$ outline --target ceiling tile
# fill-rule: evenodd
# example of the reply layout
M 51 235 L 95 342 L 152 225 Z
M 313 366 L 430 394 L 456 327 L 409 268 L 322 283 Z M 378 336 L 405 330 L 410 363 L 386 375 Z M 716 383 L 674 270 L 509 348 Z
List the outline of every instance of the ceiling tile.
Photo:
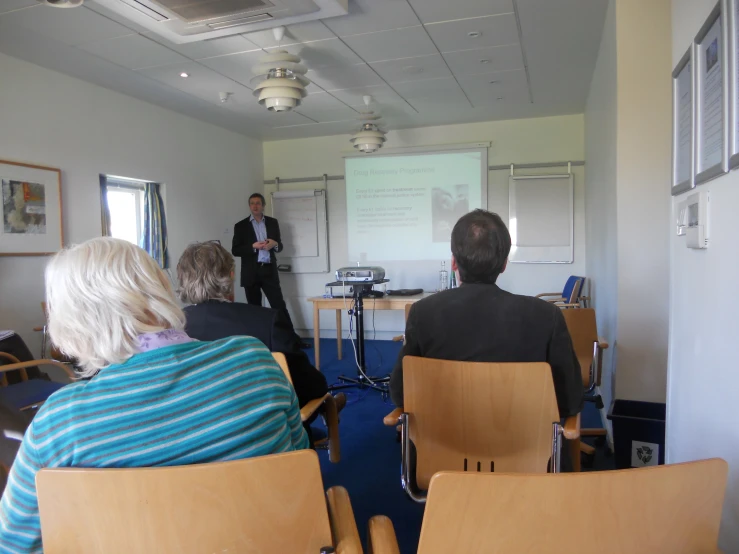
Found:
M 439 106 L 443 106 L 446 102 L 467 102 L 464 94 L 454 77 L 449 77 L 445 78 L 420 81 L 415 81 L 400 83 L 394 86 L 395 90 L 418 110 L 419 104 Z
M 342 104 L 340 108 L 329 110 L 321 110 L 312 108 L 310 100 L 311 96 L 308 96 L 297 110 L 300 113 L 320 123 L 340 121 L 357 121 L 359 114 L 351 108 Z
M 252 92 L 248 89 L 196 62 L 180 63 L 139 70 L 137 73 L 145 75 L 187 93 L 215 104 L 220 104 L 219 92 L 232 92 L 235 98 L 251 98 Z M 188 78 L 179 77 L 181 72 L 185 72 L 189 74 Z
M 250 81 L 255 76 L 252 71 L 252 67 L 258 64 L 260 60 L 265 54 L 261 49 L 256 51 L 246 52 L 209 58 L 200 60 L 201 64 L 206 66 L 221 74 L 251 88 Z
M 435 79 L 450 76 L 451 74 L 442 56 L 438 54 L 424 56 L 386 61 L 370 64 L 384 80 L 391 84 L 406 81 Z
M 88 9 L 128 28 L 133 32 L 141 34 L 148 32 L 148 29 L 131 20 L 124 15 L 113 10 L 95 1 L 86 1 L 84 6 Z M 133 8 L 129 9 L 134 13 L 138 12 Z
M 308 70 L 307 77 L 312 81 L 326 91 L 330 91 L 351 88 L 384 84 L 381 78 L 366 64 L 355 65 L 328 67 L 317 70 Z
M 426 25 L 427 30 L 436 45 L 441 52 L 448 52 L 506 45 L 519 42 L 518 29 L 514 14 L 499 15 L 451 21 Z M 472 38 L 468 35 L 472 32 L 480 33 L 478 37 Z
M 114 39 L 84 43 L 80 48 L 109 61 L 130 69 L 138 69 L 188 61 L 185 57 L 141 35 L 130 35 Z
M 367 63 L 428 55 L 437 53 L 437 49 L 422 26 L 416 26 L 407 28 L 348 36 L 343 39 L 349 47 L 361 57 Z
M 149 32 L 145 34 L 154 40 L 191 59 L 196 60 L 219 56 L 252 51 L 261 51 L 259 47 L 241 35 L 234 35 L 213 39 L 182 44 L 175 44 L 168 41 L 164 38 L 154 33 Z
M 362 63 L 362 59 L 358 56 L 340 40 L 336 38 L 297 44 L 283 49 L 291 53 L 301 57 L 301 63 L 311 69 L 315 69 L 346 64 L 358 64 Z M 276 47 L 265 49 L 271 53 L 281 50 L 281 48 Z
M 83 6 L 72 9 L 57 9 L 40 5 L 1 15 L 0 19 L 5 23 L 21 27 L 72 46 L 87 42 L 119 37 L 132 34 L 131 30 L 92 11 Z
M 261 48 L 267 48 L 281 46 L 288 46 L 294 44 L 331 38 L 335 37 L 334 33 L 319 21 L 312 21 L 287 26 L 285 35 L 279 46 L 276 40 L 275 40 L 271 29 L 247 33 L 242 35 Z
M 349 107 L 345 103 L 336 98 L 333 93 L 319 92 L 320 93 L 310 94 L 307 98 L 303 100 L 303 105 L 308 106 L 312 109 L 316 110 L 325 111 L 340 109 Z
M 395 92 L 390 86 L 384 84 L 382 85 L 369 86 L 339 90 L 334 90 L 331 94 L 343 102 L 353 107 L 360 107 L 364 108 L 363 96 L 367 95 L 372 96 L 372 101 L 380 106 L 390 104 L 404 104 L 402 97 Z
M 413 26 L 420 24 L 418 19 L 406 0 L 350 0 L 349 5 L 349 14 L 345 16 L 327 19 L 322 22 L 340 37 L 351 35 Z
M 282 127 L 292 125 L 310 124 L 314 122 L 310 119 L 294 111 L 284 112 L 271 112 L 262 106 L 259 106 L 254 98 L 254 105 L 225 104 L 224 108 L 229 111 L 244 114 L 260 124 L 270 128 Z M 255 104 L 257 109 L 252 108 Z
M 528 84 L 524 70 L 496 72 L 482 75 L 463 76 L 458 78 L 459 83 L 472 103 L 477 107 L 481 107 L 503 101 L 507 103 L 529 103 Z
M 0 0 L 0 14 L 8 13 L 9 12 L 27 7 L 34 6 L 38 4 L 35 0 Z
M 513 13 L 513 0 L 468 0 L 451 2 L 447 0 L 408 0 L 422 22 L 427 23 L 455 20 L 507 13 Z
M 520 46 L 516 44 L 476 50 L 467 50 L 442 54 L 453 74 L 457 76 L 463 75 L 488 73 L 496 71 L 504 71 L 524 68 L 523 57 Z

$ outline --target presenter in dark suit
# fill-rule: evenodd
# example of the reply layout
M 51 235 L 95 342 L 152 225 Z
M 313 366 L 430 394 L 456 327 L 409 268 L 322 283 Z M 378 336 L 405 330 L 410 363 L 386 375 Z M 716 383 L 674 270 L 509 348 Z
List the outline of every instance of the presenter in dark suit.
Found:
M 451 240 L 452 270 L 458 272 L 460 287 L 437 293 L 412 305 L 406 325 L 405 342 L 391 375 L 390 392 L 393 401 L 398 407 L 403 405 L 402 358 L 407 355 L 449 360 L 491 362 L 545 362 L 550 363 L 560 416 L 564 418 L 579 413 L 583 407 L 583 388 L 580 369 L 564 319 L 559 308 L 540 299 L 512 294 L 501 289 L 495 284 L 499 274 L 505 270 L 511 246 L 510 234 L 499 215 L 482 210 L 476 210 L 461 217 L 453 228 Z
M 282 311 L 255 305 L 233 302 L 235 261 L 229 252 L 216 241 L 192 244 L 186 248 L 177 265 L 179 288 L 177 292 L 182 301 L 191 305 L 184 308 L 186 316 L 186 333 L 197 340 L 212 341 L 235 335 L 245 335 L 255 337 L 265 344 L 270 351 L 285 353 L 300 408 L 313 399 L 322 397 L 328 390 L 326 377 L 311 364 L 309 358 L 300 348 L 299 340 Z
M 232 246 L 232 254 L 241 258 L 241 286 L 244 287 L 248 304 L 262 306 L 262 290 L 273 309 L 284 312 L 285 317 L 292 328 L 292 323 L 282 294 L 275 255 L 283 249 L 278 221 L 274 218 L 264 215 L 265 201 L 264 196 L 255 192 L 249 198 L 250 216 L 235 225 Z

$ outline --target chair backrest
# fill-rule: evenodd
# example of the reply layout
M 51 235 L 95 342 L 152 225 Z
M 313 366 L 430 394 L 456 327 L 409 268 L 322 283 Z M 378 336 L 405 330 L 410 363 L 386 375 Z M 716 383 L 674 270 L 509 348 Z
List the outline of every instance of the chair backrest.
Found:
M 590 385 L 590 368 L 594 360 L 595 352 L 595 346 L 598 342 L 598 336 L 595 310 L 591 308 L 582 308 L 584 309 L 566 310 L 562 310 L 573 345 L 577 357 L 579 362 L 582 374 L 583 384 L 586 388 Z
M 315 554 L 333 542 L 317 454 L 313 450 L 294 452 L 228 462 L 172 467 L 115 469 L 43 469 L 36 476 L 44 552 L 51 554 L 62 552 L 89 553 L 175 552 L 184 554 L 282 552 Z
M 273 357 L 283 371 L 287 378 L 292 385 L 292 379 L 287 362 L 286 358 L 284 354 L 280 352 L 272 352 Z
M 407 322 L 410 312 L 411 309 L 413 304 L 411 303 L 409 303 L 405 305 L 404 311 L 405 317 L 405 321 Z
M 451 361 L 405 356 L 403 362 L 404 396 L 404 412 L 409 413 L 409 437 L 417 449 L 416 482 L 420 488 L 427 489 L 432 475 L 443 470 L 526 472 L 546 472 L 552 448 L 552 424 L 560 421 L 550 366 L 545 363 L 486 363 Z
M 563 294 L 562 295 L 566 302 L 566 303 L 577 304 L 584 281 L 584 277 L 576 276 L 570 276 L 567 281 L 563 290 Z
M 440 473 L 432 479 L 424 515 L 418 554 L 446 554 L 450 552 L 464 552 L 468 554 L 521 554 L 550 552 L 620 554 L 649 554 L 656 552 L 675 554 L 715 554 L 728 468 L 725 460 L 713 459 L 699 462 L 628 470 L 547 475 Z

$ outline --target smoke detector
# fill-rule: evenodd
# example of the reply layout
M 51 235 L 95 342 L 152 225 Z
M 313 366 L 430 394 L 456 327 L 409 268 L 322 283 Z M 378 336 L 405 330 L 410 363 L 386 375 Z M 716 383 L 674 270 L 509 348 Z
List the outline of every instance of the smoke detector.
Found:
M 364 153 L 372 153 L 381 148 L 386 140 L 384 131 L 378 127 L 381 116 L 377 115 L 372 111 L 369 110 L 361 113 L 359 118 L 363 123 L 359 131 L 353 135 L 350 141 L 355 148 Z M 366 107 L 368 108 L 372 100 L 372 96 L 364 96 L 363 99 Z
M 253 95 L 257 97 L 260 104 L 266 107 L 269 111 L 280 112 L 290 111 L 300 105 L 302 100 L 307 94 L 305 88 L 311 83 L 305 76 L 307 68 L 300 64 L 301 58 L 284 50 L 278 50 L 263 57 L 258 65 L 251 69 L 256 76 L 251 81 L 255 85 Z M 274 38 L 279 44 L 284 36 L 285 27 L 278 27 L 273 29 Z

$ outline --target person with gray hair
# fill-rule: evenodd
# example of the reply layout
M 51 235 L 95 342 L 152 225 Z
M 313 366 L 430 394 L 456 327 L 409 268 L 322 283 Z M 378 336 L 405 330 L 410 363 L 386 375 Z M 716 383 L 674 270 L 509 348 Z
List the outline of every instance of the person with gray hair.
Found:
M 312 365 L 306 354 L 301 350 L 299 340 L 283 311 L 257 305 L 234 302 L 234 285 L 235 263 L 233 256 L 217 241 L 190 244 L 183 253 L 177 265 L 177 274 L 179 283 L 178 294 L 181 301 L 189 305 L 184 310 L 186 317 L 186 330 L 189 336 L 202 340 L 215 340 L 235 335 L 247 335 L 259 339 L 272 351 L 285 354 L 300 406 L 304 406 L 310 400 L 323 397 L 329 389 L 324 375 Z M 337 395 L 337 407 L 345 406 L 345 396 L 341 393 Z
M 302 426 L 297 398 L 285 375 L 261 341 L 241 336 L 210 342 L 195 341 L 184 332 L 185 318 L 166 275 L 144 250 L 126 241 L 106 237 L 94 239 L 59 252 L 48 264 L 45 275 L 50 339 L 66 354 L 77 359 L 81 379 L 52 394 L 41 407 L 26 432 L 8 478 L 8 484 L 0 504 L 0 543 L 2 551 L 33 552 L 42 550 L 35 477 L 41 468 L 66 467 L 102 468 L 168 466 L 224 461 L 308 448 L 309 440 Z

